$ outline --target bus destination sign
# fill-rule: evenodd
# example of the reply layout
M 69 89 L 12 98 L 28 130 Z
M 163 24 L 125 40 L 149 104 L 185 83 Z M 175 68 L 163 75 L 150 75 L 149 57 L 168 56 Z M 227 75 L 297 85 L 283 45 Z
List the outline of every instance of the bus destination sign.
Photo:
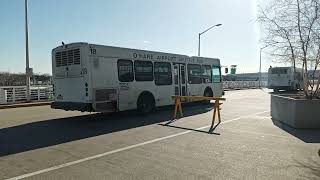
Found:
M 181 63 L 203 63 L 203 60 L 194 58 L 178 56 L 162 55 L 157 55 L 146 53 L 133 53 L 133 58 L 136 59 L 150 60 L 167 61 Z

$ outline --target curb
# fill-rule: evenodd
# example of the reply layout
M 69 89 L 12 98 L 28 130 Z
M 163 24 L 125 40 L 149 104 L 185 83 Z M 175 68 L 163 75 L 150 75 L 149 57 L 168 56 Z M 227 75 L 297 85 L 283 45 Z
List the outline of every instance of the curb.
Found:
M 52 102 L 51 101 L 49 102 L 40 102 L 28 103 L 14 104 L 4 105 L 0 105 L 0 109 L 7 109 L 16 108 L 25 107 L 40 106 L 51 105 Z

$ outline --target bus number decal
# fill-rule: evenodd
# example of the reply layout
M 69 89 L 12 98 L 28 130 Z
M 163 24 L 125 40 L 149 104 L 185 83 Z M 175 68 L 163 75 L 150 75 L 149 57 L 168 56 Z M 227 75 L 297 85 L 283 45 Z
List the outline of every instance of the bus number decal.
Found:
M 90 47 L 90 52 L 92 55 L 96 55 L 96 49 Z
M 81 74 L 87 74 L 87 68 L 82 68 L 80 75 Z

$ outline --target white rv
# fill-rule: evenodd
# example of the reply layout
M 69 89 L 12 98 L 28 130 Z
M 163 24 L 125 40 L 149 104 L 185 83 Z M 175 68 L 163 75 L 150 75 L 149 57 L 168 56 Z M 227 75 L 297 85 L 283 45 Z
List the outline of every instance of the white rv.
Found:
M 52 69 L 54 89 L 54 101 L 50 107 L 57 109 L 86 111 L 103 112 L 109 112 L 136 109 L 144 113 L 152 111 L 155 107 L 160 106 L 173 104 L 172 95 L 191 95 L 222 96 L 221 68 L 219 59 L 199 57 L 191 57 L 183 55 L 165 53 L 133 49 L 115 47 L 84 43 L 73 43 L 60 46 L 52 50 Z
M 269 89 L 273 89 L 276 92 L 280 90 L 284 90 L 291 91 L 300 89 L 304 86 L 302 86 L 303 82 L 302 69 L 297 67 L 295 73 L 293 67 L 270 67 L 268 71 L 268 87 Z

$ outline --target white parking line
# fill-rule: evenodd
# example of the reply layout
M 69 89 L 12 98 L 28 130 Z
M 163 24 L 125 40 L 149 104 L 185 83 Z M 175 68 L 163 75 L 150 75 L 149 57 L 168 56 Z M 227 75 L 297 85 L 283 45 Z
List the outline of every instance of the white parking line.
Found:
M 74 165 L 84 162 L 88 161 L 102 157 L 113 154 L 131 149 L 149 144 L 153 143 L 179 136 L 189 133 L 193 132 L 192 130 L 188 130 L 183 132 L 163 137 L 144 142 L 129 146 L 117 149 L 103 153 L 92 156 L 74 161 L 51 167 L 33 172 L 14 177 L 7 179 L 8 180 L 17 180 L 26 178 L 45 173 Z M 255 113 L 250 115 L 239 117 L 229 120 L 221 122 L 221 124 L 224 124 L 239 120 L 242 118 L 248 117 L 265 113 L 270 111 L 262 111 L 264 112 Z M 208 125 L 196 129 L 196 130 L 200 130 L 205 129 L 211 126 L 212 125 Z

